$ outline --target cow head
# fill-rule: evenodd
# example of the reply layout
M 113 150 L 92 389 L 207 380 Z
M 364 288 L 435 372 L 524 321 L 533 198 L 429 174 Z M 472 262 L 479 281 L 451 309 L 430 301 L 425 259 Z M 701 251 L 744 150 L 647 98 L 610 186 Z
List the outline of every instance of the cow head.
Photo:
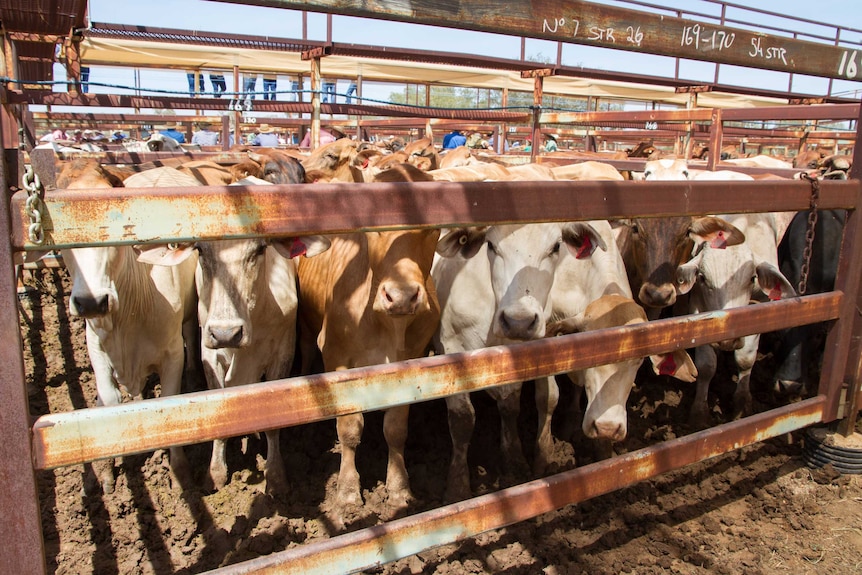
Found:
M 587 437 L 621 441 L 627 435 L 627 422 L 626 403 L 642 361 L 641 357 L 620 362 L 592 367 L 574 374 L 577 383 L 584 388 L 587 398 L 587 407 L 583 417 L 582 430 Z M 633 299 L 617 294 L 605 295 L 589 304 L 580 315 L 547 326 L 550 335 L 557 335 L 639 324 L 648 321 L 644 311 Z M 655 373 L 670 375 L 683 381 L 692 382 L 696 380 L 697 370 L 688 354 L 683 349 L 671 353 L 649 356 Z
M 758 262 L 747 244 L 743 243 L 724 249 L 721 241 L 717 246 L 715 237 L 710 234 L 703 235 L 693 231 L 692 238 L 695 242 L 696 254 L 690 261 L 678 267 L 676 273 L 677 290 L 683 294 L 691 292 L 691 307 L 693 312 L 719 311 L 748 305 L 758 291 L 772 300 L 795 296 L 795 291 L 788 281 L 775 266 L 767 262 Z M 716 343 L 720 349 L 727 350 L 741 349 L 743 342 L 742 338 Z
M 348 182 L 359 181 L 351 169 L 353 161 L 358 153 L 358 143 L 348 138 L 342 138 L 315 149 L 308 157 L 303 160 L 302 164 L 306 171 L 316 171 L 327 175 L 333 181 Z
M 407 162 L 424 171 L 437 169 L 439 166 L 438 156 L 431 138 L 423 138 L 412 142 L 405 147 L 403 151 L 407 156 Z
M 296 289 L 293 285 L 276 285 L 296 280 L 268 276 L 278 267 L 274 265 L 274 258 L 312 257 L 327 250 L 331 242 L 324 236 L 302 236 L 304 237 L 231 239 L 184 244 L 177 246 L 154 246 L 140 250 L 139 261 L 163 265 L 174 265 L 183 261 L 195 252 L 199 252 L 196 280 L 199 299 L 199 313 L 203 344 L 211 349 L 245 347 L 250 344 L 252 336 L 251 314 L 265 288 L 264 281 L 273 289 Z M 231 185 L 269 184 L 262 180 L 248 178 Z M 301 172 L 295 170 L 292 177 L 298 179 Z M 284 183 L 302 183 L 300 180 Z
M 567 249 L 577 258 L 589 258 L 596 248 L 607 249 L 603 239 L 588 223 L 561 223 L 492 226 L 488 228 L 457 229 L 450 232 L 438 243 L 437 252 L 444 257 L 473 257 L 481 250 L 485 251 L 489 264 L 492 286 L 496 301 L 495 315 L 492 330 L 497 337 L 508 340 L 529 340 L 545 337 L 545 310 L 557 266 Z
M 255 177 L 272 184 L 278 184 L 301 183 L 305 182 L 306 176 L 305 170 L 299 160 L 285 153 L 275 150 L 269 150 L 265 153 L 259 153 L 251 150 L 247 152 L 249 160 L 236 164 L 230 168 L 235 180 L 240 180 L 246 177 Z

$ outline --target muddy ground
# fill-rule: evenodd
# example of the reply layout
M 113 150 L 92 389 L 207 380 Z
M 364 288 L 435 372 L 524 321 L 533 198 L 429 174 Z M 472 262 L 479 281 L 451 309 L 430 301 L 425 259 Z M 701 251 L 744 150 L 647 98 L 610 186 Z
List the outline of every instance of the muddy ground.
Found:
M 770 440 L 520 524 L 386 565 L 372 572 L 390 574 L 622 574 L 841 574 L 862 573 L 862 476 L 808 469 L 802 458 L 802 431 L 791 436 Z M 228 443 L 229 486 L 214 494 L 191 488 L 182 493 L 172 490 L 165 452 L 129 457 L 118 468 L 115 492 L 85 495 L 83 479 L 91 464 L 38 473 L 48 573 L 143 574 L 199 573 L 335 534 L 329 504 L 338 468 L 334 421 L 283 430 L 280 436 L 292 492 L 283 499 L 265 495 L 262 471 L 264 438 L 233 439 Z M 90 407 L 96 400 L 81 320 L 69 317 L 63 296 L 68 286 L 63 270 L 42 270 L 24 277 L 34 291 L 19 300 L 27 382 L 33 415 Z M 449 449 L 445 403 L 434 401 L 412 407 L 406 457 L 416 501 L 411 513 L 442 506 Z M 685 424 L 693 390 L 673 380 L 643 377 L 629 399 L 629 439 L 616 447 L 620 453 L 692 432 Z M 381 501 L 386 454 L 380 414 L 369 414 L 358 460 L 367 505 L 349 529 L 365 527 L 389 516 Z M 472 482 L 477 494 L 501 488 L 496 460 L 498 415 L 490 401 L 482 394 L 475 394 L 478 416 L 477 436 L 471 450 Z M 710 400 L 716 422 L 723 422 L 731 409 L 732 383 L 724 372 Z M 755 368 L 754 393 L 758 411 L 777 403 L 759 382 L 771 368 L 768 354 Z M 525 446 L 529 444 L 536 423 L 529 384 L 521 400 Z M 185 448 L 200 480 L 207 468 L 210 445 L 198 445 Z M 580 465 L 592 461 L 589 444 L 577 440 L 574 450 Z M 572 461 L 573 447 L 560 441 L 560 461 Z

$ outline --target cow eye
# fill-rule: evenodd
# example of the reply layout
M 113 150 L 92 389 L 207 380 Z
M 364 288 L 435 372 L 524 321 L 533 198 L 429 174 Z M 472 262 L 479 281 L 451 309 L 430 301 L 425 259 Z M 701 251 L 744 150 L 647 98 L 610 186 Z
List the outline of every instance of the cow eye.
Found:
M 487 244 L 488 251 L 495 254 L 497 254 L 497 251 L 494 245 L 491 241 L 488 241 Z
M 652 174 L 652 172 L 650 171 L 645 171 L 644 174 L 644 179 L 648 179 Z
M 559 253 L 561 247 L 562 241 L 560 240 L 559 239 L 551 249 L 549 253 L 552 255 L 555 254 Z
M 688 170 L 684 170 L 682 173 L 685 178 L 688 179 L 689 179 L 689 174 Z

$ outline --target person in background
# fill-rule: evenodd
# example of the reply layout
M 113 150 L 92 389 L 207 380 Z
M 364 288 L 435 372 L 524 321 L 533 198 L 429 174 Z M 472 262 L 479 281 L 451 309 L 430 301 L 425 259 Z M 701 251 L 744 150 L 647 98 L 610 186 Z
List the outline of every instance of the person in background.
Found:
M 222 94 L 226 91 L 226 84 L 225 75 L 218 73 L 210 73 L 209 77 L 211 82 L 214 95 L 215 98 L 220 98 Z
M 80 71 L 80 79 L 81 93 L 88 93 L 89 84 L 90 68 L 87 66 L 81 66 Z
M 114 142 L 119 143 L 126 138 L 125 134 L 121 131 L 117 130 L 112 133 L 111 141 Z
M 331 97 L 331 103 L 336 103 L 336 99 L 335 95 L 336 91 L 336 82 L 330 81 L 323 81 L 323 93 L 322 102 L 325 103 L 329 102 Z
M 544 151 L 548 153 L 558 151 L 557 140 L 557 136 L 554 134 L 545 134 L 545 144 Z
M 333 142 L 346 136 L 345 134 L 335 127 L 329 127 L 328 129 L 320 128 L 319 145 L 327 144 Z M 307 130 L 303 139 L 299 144 L 301 148 L 309 148 L 311 144 L 311 130 Z
M 272 147 L 277 147 L 280 142 L 277 134 L 272 126 L 264 123 L 260 125 L 257 134 L 251 142 L 253 146 Z
M 465 135 L 459 130 L 454 130 L 445 136 L 443 142 L 443 149 L 453 149 L 466 144 L 467 140 Z
M 186 143 L 186 139 L 184 134 L 177 130 L 178 126 L 177 122 L 168 122 L 166 125 L 166 129 L 160 131 L 160 133 L 169 137 L 175 140 L 180 144 Z
M 194 96 L 196 92 L 195 87 L 195 76 L 198 75 L 199 92 L 205 92 L 205 82 L 204 78 L 202 74 L 196 74 L 195 71 L 187 71 L 187 76 L 189 92 L 189 96 Z
M 212 130 L 211 124 L 204 122 L 198 124 L 199 131 L 195 132 L 190 143 L 204 146 L 213 146 L 218 145 L 218 133 Z
M 296 80 L 291 80 L 291 89 L 292 93 L 289 98 L 290 101 L 295 102 L 301 101 L 301 95 L 299 92 L 301 89 L 299 78 L 295 79 Z
M 246 73 L 244 76 L 244 94 L 245 98 L 255 99 L 256 93 L 257 74 L 250 73 Z
M 351 96 L 357 92 L 357 85 L 355 81 L 351 81 L 351 82 L 346 93 L 346 101 L 348 104 L 351 103 L 353 98 Z
M 263 73 L 263 100 L 276 100 L 277 78 L 276 74 L 268 73 Z

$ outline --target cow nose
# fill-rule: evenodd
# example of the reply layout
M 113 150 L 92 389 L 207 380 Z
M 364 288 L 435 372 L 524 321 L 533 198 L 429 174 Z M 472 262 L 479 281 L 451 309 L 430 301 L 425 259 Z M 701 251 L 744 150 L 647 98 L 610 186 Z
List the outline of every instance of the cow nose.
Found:
M 624 424 L 617 420 L 600 420 L 593 421 L 592 428 L 586 432 L 587 437 L 610 439 L 614 441 L 620 441 L 626 438 L 626 429 Z
M 641 288 L 639 295 L 639 300 L 643 305 L 651 307 L 666 307 L 674 304 L 676 299 L 676 292 L 673 284 L 667 284 L 657 285 L 649 283 L 645 283 Z
M 227 348 L 236 348 L 242 346 L 245 333 L 243 325 L 234 323 L 227 324 L 215 323 L 210 323 L 207 327 L 207 335 L 204 342 L 207 347 L 212 349 Z
M 378 297 L 382 310 L 386 313 L 392 315 L 410 315 L 415 314 L 423 300 L 423 296 L 424 292 L 421 285 L 416 282 L 383 282 L 380 287 Z
M 540 322 L 539 314 L 532 312 L 522 312 L 502 310 L 499 315 L 499 322 L 502 333 L 505 337 L 510 339 L 527 340 L 534 339 L 541 336 L 539 332 Z
M 87 318 L 103 316 L 107 314 L 109 310 L 109 298 L 107 293 L 99 296 L 87 295 L 84 296 L 74 295 L 71 298 L 72 303 L 71 308 L 79 316 Z

